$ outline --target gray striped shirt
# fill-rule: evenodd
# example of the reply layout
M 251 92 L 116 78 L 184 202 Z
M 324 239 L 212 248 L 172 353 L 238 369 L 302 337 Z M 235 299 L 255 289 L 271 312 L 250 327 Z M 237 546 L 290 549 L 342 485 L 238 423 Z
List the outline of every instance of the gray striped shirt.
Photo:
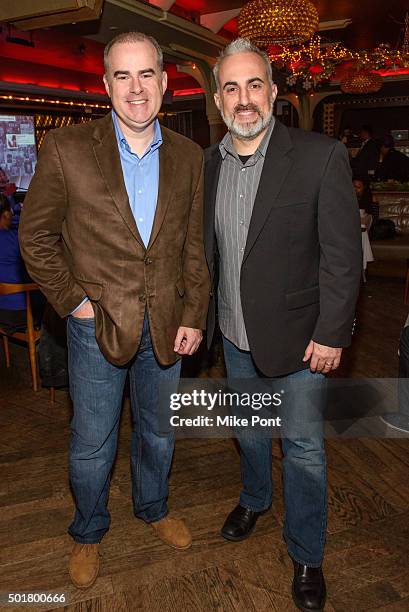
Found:
M 234 149 L 231 136 L 228 132 L 219 145 L 222 161 L 216 199 L 215 226 L 218 247 L 220 258 L 220 274 L 218 290 L 218 309 L 219 323 L 222 334 L 240 349 L 249 351 L 249 346 L 243 317 L 240 294 L 240 274 L 250 221 L 266 152 L 274 125 L 274 117 L 259 146 L 253 155 L 243 164 Z

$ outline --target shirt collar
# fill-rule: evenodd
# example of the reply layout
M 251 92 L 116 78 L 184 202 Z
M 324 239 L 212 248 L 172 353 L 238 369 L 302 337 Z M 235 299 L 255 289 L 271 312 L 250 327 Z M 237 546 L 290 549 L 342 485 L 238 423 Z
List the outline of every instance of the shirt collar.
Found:
M 230 131 L 228 131 L 223 138 L 219 144 L 219 148 L 222 158 L 224 159 L 228 153 L 238 158 L 237 152 L 235 151 Z M 256 155 L 265 157 L 267 149 L 271 136 L 273 130 L 275 125 L 275 117 L 273 116 L 270 124 L 261 142 L 253 155 Z
M 112 116 L 112 120 L 114 125 L 115 133 L 118 144 L 122 150 L 126 150 L 130 153 L 132 153 L 131 149 L 123 133 L 118 120 L 118 117 L 114 110 L 111 111 Z M 145 151 L 144 155 L 159 148 L 159 146 L 163 143 L 160 125 L 158 119 L 155 119 L 154 124 L 154 134 L 153 139 L 150 145 L 146 151 Z

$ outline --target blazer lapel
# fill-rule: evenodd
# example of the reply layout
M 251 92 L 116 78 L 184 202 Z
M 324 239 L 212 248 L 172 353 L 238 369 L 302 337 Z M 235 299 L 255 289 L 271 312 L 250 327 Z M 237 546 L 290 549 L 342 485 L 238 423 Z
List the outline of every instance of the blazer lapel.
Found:
M 161 127 L 162 137 L 163 142 L 159 148 L 159 186 L 157 203 L 151 235 L 147 249 L 151 248 L 161 228 L 170 200 L 175 188 L 174 184 L 176 177 L 176 172 L 175 149 L 172 145 L 171 138 L 166 128 Z
M 209 267 L 213 261 L 214 255 L 215 231 L 215 211 L 217 191 L 222 159 L 220 153 L 218 144 L 210 154 L 209 158 L 205 164 L 204 194 L 204 226 L 205 248 L 206 257 Z
M 99 123 L 94 132 L 94 137 L 97 142 L 94 145 L 94 153 L 100 170 L 110 194 L 120 214 L 134 237 L 144 249 L 144 244 L 138 230 L 130 205 L 124 181 L 117 141 L 111 115 L 110 112 L 106 118 Z
M 246 245 L 243 257 L 243 262 L 245 261 L 263 227 L 280 191 L 283 184 L 286 179 L 293 162 L 291 151 L 292 149 L 292 142 L 287 128 L 277 120 L 275 124 L 266 153 L 265 159 L 251 218 Z

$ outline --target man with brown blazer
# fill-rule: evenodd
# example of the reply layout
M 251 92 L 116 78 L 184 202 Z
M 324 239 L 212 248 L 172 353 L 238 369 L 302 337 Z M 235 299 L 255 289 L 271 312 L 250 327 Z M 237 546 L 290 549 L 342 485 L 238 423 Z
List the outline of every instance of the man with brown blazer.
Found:
M 290 389 L 291 393 L 283 394 L 282 417 L 283 478 L 285 505 L 284 537 L 294 565 L 293 597 L 298 609 L 319 611 L 324 608 L 326 590 L 322 569 L 327 517 L 325 451 L 320 422 L 326 374 L 339 366 L 342 348 L 350 343 L 360 279 L 362 254 L 359 216 L 346 149 L 342 144 L 323 135 L 287 128 L 273 117 L 273 106 L 277 91 L 268 57 L 245 39 L 238 39 L 226 47 L 214 68 L 217 90 L 215 100 L 229 131 L 221 142 L 206 151 L 205 188 L 205 232 L 206 254 L 214 289 L 208 315 L 207 336 L 210 344 L 215 329 L 217 308 L 228 379 L 276 377 L 277 390 Z M 242 487 L 238 504 L 228 516 L 220 534 L 229 541 L 242 541 L 250 535 L 259 516 L 270 508 L 272 501 L 272 440 L 244 427 L 236 432 L 240 447 Z
M 114 110 L 103 119 L 50 132 L 41 147 L 37 168 L 28 193 L 20 226 L 21 248 L 29 271 L 59 315 L 68 318 L 68 336 L 70 391 L 74 408 L 70 453 L 70 478 L 76 506 L 75 517 L 68 530 L 75 541 L 69 565 L 70 576 L 77 587 L 88 588 L 98 576 L 99 562 L 98 544 L 109 528 L 110 516 L 107 507 L 110 476 L 116 451 L 124 383 L 129 371 L 133 422 L 131 460 L 134 515 L 151 524 L 160 538 L 177 549 L 190 547 L 191 535 L 182 521 L 167 515 L 168 476 L 175 444 L 172 435 L 159 435 L 157 408 L 160 383 L 170 380 L 177 384 L 182 356 L 194 354 L 200 344 L 208 307 L 209 282 L 202 237 L 202 151 L 195 143 L 159 125 L 157 117 L 167 83 L 161 49 L 155 40 L 143 34 L 132 32 L 115 37 L 105 48 L 105 85 Z

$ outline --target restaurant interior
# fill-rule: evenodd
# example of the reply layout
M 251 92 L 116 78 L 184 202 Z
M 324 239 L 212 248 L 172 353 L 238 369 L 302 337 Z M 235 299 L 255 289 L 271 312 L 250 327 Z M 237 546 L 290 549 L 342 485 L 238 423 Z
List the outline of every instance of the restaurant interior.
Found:
M 393 387 L 402 371 L 399 354 L 400 339 L 409 311 L 409 0 L 253 0 L 20 0 L 0 2 L 0 192 L 10 204 L 13 225 L 16 229 L 44 138 L 50 130 L 99 119 L 112 110 L 103 82 L 103 47 L 115 36 L 134 29 L 154 37 L 163 50 L 168 86 L 159 115 L 160 124 L 195 141 L 204 149 L 220 141 L 227 130 L 214 101 L 215 85 L 212 69 L 221 50 L 238 36 L 252 37 L 269 56 L 278 90 L 274 116 L 287 126 L 321 133 L 343 142 L 348 152 L 360 208 L 363 257 L 362 278 L 352 345 L 344 351 L 340 368 L 330 376 L 335 379 L 383 379 Z M 118 450 L 110 490 L 111 531 L 103 549 L 104 565 L 92 589 L 81 591 L 72 586 L 66 569 L 69 547 L 66 529 L 74 510 L 67 469 L 70 425 L 72 407 L 69 392 L 65 322 L 51 309 L 29 276 L 13 282 L 7 275 L 8 255 L 0 243 L 0 592 L 41 592 L 66 593 L 64 602 L 38 604 L 37 610 L 97 611 L 285 611 L 295 609 L 291 596 L 292 567 L 281 534 L 284 515 L 280 440 L 273 440 L 274 501 L 270 512 L 261 517 L 252 537 L 234 545 L 222 539 L 218 532 L 240 489 L 239 455 L 232 438 L 178 438 L 170 479 L 171 506 L 186 519 L 193 533 L 193 547 L 182 553 L 166 547 L 133 518 L 130 497 L 129 449 L 132 431 L 128 388 L 124 395 Z M 328 470 L 328 536 L 324 563 L 328 592 L 326 610 L 340 612 L 383 610 L 393 612 L 409 610 L 409 410 L 408 406 L 394 426 L 375 411 L 357 435 L 343 431 L 326 439 Z M 223 379 L 226 375 L 220 341 L 207 350 L 204 344 L 195 356 L 182 361 L 183 378 Z M 1 318 L 17 291 L 23 301 L 18 320 Z M 370 140 L 376 153 L 372 163 L 362 152 Z M 389 405 L 390 413 L 399 413 L 399 405 Z M 305 9 L 312 4 L 318 17 Z M 392 150 L 395 162 L 387 163 Z

